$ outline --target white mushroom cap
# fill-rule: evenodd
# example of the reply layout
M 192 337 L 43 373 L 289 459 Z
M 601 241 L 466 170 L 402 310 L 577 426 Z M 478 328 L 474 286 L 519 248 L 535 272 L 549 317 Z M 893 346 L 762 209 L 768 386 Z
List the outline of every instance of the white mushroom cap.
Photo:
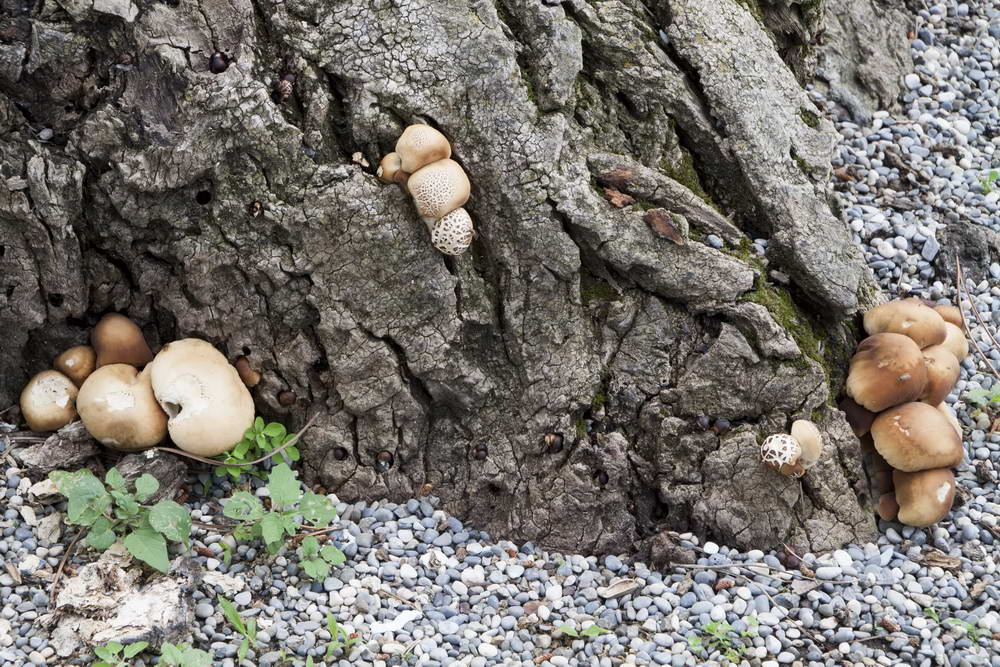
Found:
M 168 417 L 168 428 L 171 438 L 177 446 L 189 452 L 208 457 L 227 451 L 237 444 L 254 421 L 255 411 L 252 397 L 233 366 L 208 342 L 197 339 L 182 339 L 165 345 L 150 365 L 150 374 L 153 392 L 158 402 Z
M 444 159 L 427 165 L 412 173 L 406 184 L 420 216 L 439 219 L 465 204 L 470 194 L 470 182 L 462 167 L 457 163 L 449 159 Z
M 822 437 L 818 428 L 813 422 L 806 420 L 796 420 L 792 425 L 790 432 L 791 436 L 799 443 L 801 450 L 799 461 L 804 469 L 808 470 L 818 461 L 822 453 Z
M 958 360 L 944 345 L 935 345 L 923 348 L 922 353 L 927 371 L 927 383 L 920 400 L 935 406 L 943 401 L 956 384 L 960 375 L 960 368 Z
M 384 156 L 380 162 L 377 172 L 378 179 L 387 184 L 396 183 L 405 187 L 410 174 L 402 169 L 399 153 L 391 152 Z
M 55 370 L 46 370 L 35 375 L 24 388 L 20 395 L 20 407 L 22 415 L 32 431 L 44 432 L 57 430 L 73 421 L 78 416 L 75 406 L 78 390 L 70 378 Z
M 943 519 L 951 509 L 956 489 L 954 475 L 948 467 L 909 473 L 897 470 L 893 472 L 893 480 L 895 488 L 895 497 L 899 507 L 897 520 L 903 524 L 919 527 L 928 526 Z
M 458 208 L 444 216 L 434 224 L 431 236 L 433 245 L 443 253 L 451 255 L 460 255 L 470 246 L 474 237 L 474 227 L 470 216 L 465 208 Z
M 863 317 L 865 331 L 870 334 L 891 333 L 906 335 L 915 341 L 920 348 L 943 343 L 946 336 L 943 317 L 916 297 L 889 302 L 868 310 Z
M 426 124 L 414 124 L 406 127 L 397 141 L 395 151 L 399 156 L 401 169 L 410 174 L 431 163 L 451 157 L 451 147 L 447 139 L 441 132 Z
M 128 318 L 119 314 L 111 313 L 104 316 L 97 324 L 91 334 L 91 342 L 96 354 L 96 367 L 117 363 L 124 363 L 137 367 L 141 367 L 150 362 L 153 356 L 140 328 Z
M 968 356 L 969 350 L 969 343 L 962 329 L 950 322 L 945 323 L 947 334 L 942 346 L 949 350 L 956 358 L 960 362 Z
M 53 367 L 71 379 L 77 387 L 81 386 L 86 379 L 94 370 L 96 366 L 96 354 L 92 347 L 84 345 L 68 348 L 54 360 Z
M 863 407 L 873 412 L 878 412 L 902 403 L 918 400 L 924 391 L 927 380 L 926 366 L 920 350 L 916 343 L 906 336 L 894 333 L 880 333 L 862 340 L 850 362 L 850 368 L 845 388 L 846 394 Z
M 141 372 L 128 364 L 112 364 L 99 368 L 83 383 L 77 399 L 77 406 L 84 425 L 91 436 L 106 446 L 123 451 L 134 451 L 154 446 L 163 440 L 167 433 L 167 416 L 159 407 L 152 390 L 149 367 Z
M 761 447 L 761 460 L 768 466 L 786 476 L 793 477 L 801 477 L 806 471 L 799 461 L 802 452 L 801 447 L 796 439 L 786 434 L 775 434 L 766 438 Z

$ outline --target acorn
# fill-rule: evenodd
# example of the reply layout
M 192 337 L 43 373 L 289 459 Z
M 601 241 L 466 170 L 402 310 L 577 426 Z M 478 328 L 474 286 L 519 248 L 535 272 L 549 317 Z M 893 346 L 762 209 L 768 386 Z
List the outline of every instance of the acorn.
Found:
M 210 57 L 209 64 L 209 68 L 212 73 L 217 74 L 225 72 L 228 68 L 230 64 L 230 60 L 228 56 L 221 52 L 216 52 Z

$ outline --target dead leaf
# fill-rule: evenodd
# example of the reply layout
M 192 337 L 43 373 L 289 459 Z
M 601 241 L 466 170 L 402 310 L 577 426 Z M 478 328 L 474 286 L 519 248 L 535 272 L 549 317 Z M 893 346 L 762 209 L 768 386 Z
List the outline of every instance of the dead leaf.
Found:
M 800 563 L 798 568 L 802 574 L 808 577 L 815 577 L 815 573 L 813 570 L 803 563 Z
M 943 569 L 956 570 L 960 569 L 961 563 L 960 558 L 948 555 L 936 549 L 932 549 L 922 555 L 920 561 L 924 566 L 931 567 L 939 567 Z
M 883 616 L 880 621 L 882 627 L 889 632 L 896 632 L 900 631 L 900 625 L 888 616 Z
M 620 190 L 627 189 L 629 181 L 633 178 L 634 174 L 632 170 L 623 167 L 619 167 L 603 173 L 598 176 L 598 180 L 603 184 Z
M 425 483 L 419 490 L 419 496 L 423 497 L 429 495 L 434 488 L 433 484 L 429 483 Z
M 619 208 L 623 208 L 635 203 L 635 199 L 630 196 L 612 188 L 603 188 L 603 192 L 606 199 L 613 205 Z
M 734 580 L 724 579 L 717 582 L 714 588 L 716 592 L 717 592 L 731 588 L 735 584 Z
M 23 581 L 20 572 L 11 562 L 5 562 L 5 568 L 14 580 L 15 584 L 20 585 L 24 582 Z
M 673 221 L 669 213 L 663 207 L 646 211 L 643 216 L 643 219 L 653 232 L 658 236 L 669 240 L 678 245 L 684 245 L 685 241 L 679 230 Z
M 984 593 L 989 583 L 984 579 L 980 579 L 970 588 L 969 595 L 971 599 L 977 598 Z
M 533 660 L 534 664 L 539 665 L 555 656 L 553 653 L 545 653 L 540 655 Z

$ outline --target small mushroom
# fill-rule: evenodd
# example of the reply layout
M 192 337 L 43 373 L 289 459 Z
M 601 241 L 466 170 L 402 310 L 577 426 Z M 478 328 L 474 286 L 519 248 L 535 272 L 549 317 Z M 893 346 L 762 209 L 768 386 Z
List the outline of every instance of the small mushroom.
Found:
M 420 216 L 438 220 L 466 203 L 470 193 L 470 182 L 462 167 L 457 163 L 449 159 L 442 159 L 425 166 L 410 175 L 407 185 Z
M 912 472 L 936 468 L 957 466 L 962 460 L 964 450 L 959 436 L 947 418 L 937 408 L 921 402 L 911 402 L 890 409 L 880 414 L 873 423 L 871 432 L 876 449 L 894 469 Z
M 964 330 L 965 325 L 963 320 L 962 313 L 959 307 L 951 305 L 937 305 L 932 308 L 947 322 L 959 327 L 960 330 Z
M 241 356 L 234 362 L 234 366 L 244 384 L 249 388 L 255 387 L 261 380 L 261 374 L 253 369 L 249 361 L 245 356 Z
M 286 407 L 293 405 L 296 402 L 297 398 L 295 393 L 289 390 L 284 390 L 278 393 L 277 398 L 279 405 Z
M 897 520 L 901 523 L 917 527 L 926 527 L 943 519 L 951 509 L 956 491 L 955 476 L 949 468 L 938 468 L 915 472 L 905 472 L 897 470 L 892 473 L 895 490 L 895 498 L 899 508 Z
M 55 431 L 73 421 L 78 415 L 74 404 L 79 390 L 69 377 L 55 370 L 46 370 L 35 375 L 24 388 L 20 395 L 20 407 L 22 415 L 31 430 L 40 432 Z
M 53 365 L 54 369 L 62 373 L 71 379 L 77 387 L 80 387 L 87 378 L 94 370 L 96 366 L 96 354 L 92 347 L 84 345 L 68 348 L 54 360 Z
M 796 420 L 792 425 L 790 433 L 800 446 L 801 452 L 799 461 L 805 470 L 811 468 L 819 459 L 822 453 L 822 437 L 818 428 L 813 422 L 806 420 Z
M 935 345 L 922 349 L 922 353 L 927 371 L 927 383 L 920 399 L 924 402 L 935 406 L 942 402 L 958 381 L 960 374 L 960 368 L 957 358 L 943 345 Z
M 919 348 L 912 339 L 897 333 L 881 333 L 870 336 L 861 342 L 850 362 L 850 368 L 846 384 L 846 394 L 863 407 L 873 412 L 878 412 L 902 403 L 918 400 L 924 391 L 927 380 L 927 373 L 923 357 Z
M 805 469 L 800 460 L 802 453 L 801 447 L 796 439 L 787 434 L 775 434 L 766 438 L 761 447 L 761 459 L 764 464 L 786 476 L 798 478 L 804 475 Z
M 906 335 L 915 341 L 920 348 L 943 343 L 946 336 L 944 321 L 939 313 L 925 304 L 916 297 L 889 302 L 868 310 L 864 315 L 864 329 L 869 334 L 892 333 Z
M 96 354 L 96 368 L 111 364 L 124 363 L 137 367 L 141 367 L 153 360 L 153 355 L 139 327 L 127 317 L 119 314 L 109 313 L 98 322 L 91 334 L 91 342 Z
M 253 400 L 237 371 L 218 350 L 205 340 L 189 338 L 172 342 L 164 346 L 150 365 L 150 377 L 154 395 L 168 418 L 167 426 L 171 438 L 178 447 L 192 453 L 209 457 L 225 452 L 237 444 L 254 421 L 255 411 Z
M 838 405 L 839 409 L 843 412 L 856 437 L 860 438 L 869 432 L 872 423 L 876 415 L 876 413 L 866 409 L 849 397 L 844 397 Z
M 969 350 L 969 343 L 962 329 L 950 322 L 946 322 L 946 338 L 942 345 L 952 353 L 959 362 L 963 361 L 968 356 Z
M 140 372 L 134 367 L 126 364 L 111 364 L 96 370 L 81 387 L 77 400 L 77 407 L 84 425 L 91 436 L 106 446 L 122 451 L 134 451 L 154 446 L 163 440 L 167 433 L 167 417 L 156 401 L 150 380 L 150 366 Z
M 446 137 L 436 129 L 426 124 L 413 124 L 404 129 L 395 146 L 395 152 L 399 157 L 401 170 L 410 174 L 433 162 L 446 159 L 451 157 L 451 147 Z
M 405 188 L 410 174 L 402 169 L 400 155 L 394 151 L 384 156 L 380 162 L 377 172 L 377 177 L 383 182 L 388 184 L 395 183 L 400 185 Z
M 474 230 L 472 221 L 466 209 L 460 207 L 450 212 L 435 223 L 431 235 L 432 243 L 440 252 L 450 255 L 460 255 L 470 246 L 474 237 Z
M 898 503 L 894 492 L 887 492 L 880 495 L 877 505 L 877 512 L 880 518 L 887 521 L 892 521 L 897 519 L 900 507 Z

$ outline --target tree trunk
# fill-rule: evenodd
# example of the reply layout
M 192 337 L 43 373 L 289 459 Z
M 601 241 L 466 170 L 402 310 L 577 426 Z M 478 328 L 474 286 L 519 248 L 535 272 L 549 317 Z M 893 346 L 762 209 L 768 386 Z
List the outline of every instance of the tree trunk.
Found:
M 245 354 L 264 379 L 253 391 L 260 412 L 295 427 L 314 411 L 321 415 L 303 446 L 306 475 L 345 499 L 412 498 L 430 485 L 448 509 L 499 535 L 582 551 L 633 551 L 662 530 L 691 531 L 747 549 L 793 543 L 815 550 L 867 539 L 874 530 L 857 442 L 834 405 L 856 332 L 852 315 L 877 297 L 860 252 L 827 204 L 834 133 L 781 56 L 804 78 L 816 61 L 813 42 L 823 22 L 821 5 L 745 5 L 729 0 L 605 1 L 465 0 L 231 0 L 0 2 L 0 177 L 0 408 L 16 401 L 20 387 L 64 348 L 82 342 L 101 313 L 122 311 L 141 324 L 152 346 L 189 335 L 209 339 L 232 358 Z M 428 122 L 446 133 L 474 186 L 468 207 L 479 233 L 470 251 L 455 259 L 437 253 L 406 194 L 375 179 L 375 165 L 411 122 Z M 802 481 L 783 477 L 759 464 L 758 442 L 801 416 L 818 421 L 826 439 L 826 455 Z M 751 249 L 752 238 L 768 238 L 766 260 Z M 293 74 L 292 94 L 283 100 L 276 83 Z

